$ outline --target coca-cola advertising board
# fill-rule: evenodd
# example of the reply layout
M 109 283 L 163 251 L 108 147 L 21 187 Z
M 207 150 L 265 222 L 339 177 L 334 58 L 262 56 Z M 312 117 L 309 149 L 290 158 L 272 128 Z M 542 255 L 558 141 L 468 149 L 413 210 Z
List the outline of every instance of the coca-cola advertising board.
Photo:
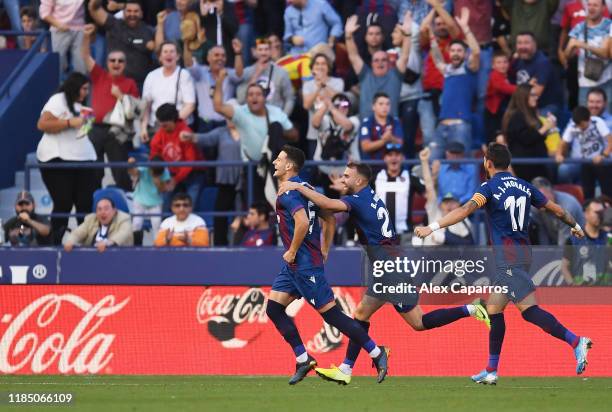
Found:
M 269 288 L 228 287 L 130 286 L 29 286 L 0 286 L 0 372 L 7 374 L 216 374 L 239 375 L 290 375 L 294 367 L 294 355 L 264 313 Z M 463 319 L 449 326 L 424 332 L 415 332 L 387 305 L 373 317 L 370 335 L 378 342 L 391 347 L 390 375 L 450 375 L 467 376 L 482 368 L 487 359 L 488 333 L 485 327 L 471 318 Z M 523 320 L 516 309 L 508 308 L 506 315 L 506 336 L 500 364 L 500 374 L 530 376 L 570 376 L 574 374 L 575 364 L 571 348 Z M 612 305 L 599 304 L 545 305 L 564 324 L 577 333 L 589 336 L 595 343 L 590 355 L 587 376 L 612 376 Z M 302 301 L 296 301 L 287 310 L 294 317 L 308 351 L 324 366 L 343 361 L 347 339 L 325 323 L 313 309 Z M 345 311 L 350 312 L 360 300 L 362 289 L 356 287 L 334 288 L 338 302 Z M 373 374 L 367 354 L 357 361 L 355 373 L 365 375 Z M 603 288 L 582 288 L 573 293 L 609 293 Z M 548 288 L 547 293 L 567 293 L 567 288 Z M 423 306 L 425 313 L 440 306 Z

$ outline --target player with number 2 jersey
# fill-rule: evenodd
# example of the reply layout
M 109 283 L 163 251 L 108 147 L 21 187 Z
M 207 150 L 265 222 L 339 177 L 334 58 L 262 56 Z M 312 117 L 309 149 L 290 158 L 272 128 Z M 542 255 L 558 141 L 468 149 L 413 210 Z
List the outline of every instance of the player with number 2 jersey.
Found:
M 331 199 L 297 182 L 286 181 L 280 185 L 279 193 L 296 190 L 322 210 L 333 212 L 348 212 L 351 220 L 355 223 L 360 240 L 366 249 L 371 260 L 395 260 L 398 239 L 384 202 L 377 196 L 369 184 L 372 174 L 370 167 L 365 164 L 349 163 L 341 179 L 346 195 L 339 199 Z M 395 309 L 414 330 L 421 331 L 443 326 L 465 317 L 472 316 L 486 323 L 488 322 L 485 308 L 478 301 L 473 304 L 435 310 L 424 315 L 418 304 L 395 304 Z M 348 346 L 345 359 L 339 367 L 323 368 L 315 368 L 316 373 L 325 379 L 343 384 L 351 383 L 352 369 L 358 356 L 360 347 L 357 343 L 351 340 Z M 389 297 L 378 294 L 368 288 L 354 313 L 355 320 L 368 332 L 370 325 L 370 317 L 383 306 Z M 416 302 L 418 295 L 414 294 L 407 299 Z

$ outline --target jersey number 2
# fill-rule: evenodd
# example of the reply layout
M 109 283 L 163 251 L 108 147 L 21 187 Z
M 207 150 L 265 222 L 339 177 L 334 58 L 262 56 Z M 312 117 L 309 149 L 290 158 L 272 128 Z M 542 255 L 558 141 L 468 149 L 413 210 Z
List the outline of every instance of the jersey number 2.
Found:
M 525 216 L 526 204 L 526 197 L 522 196 L 517 199 L 513 196 L 509 196 L 504 203 L 504 209 L 509 211 L 511 219 L 512 229 L 514 231 L 520 230 L 521 232 L 523 229 Z M 518 219 L 515 215 L 515 209 L 518 208 Z
M 380 207 L 379 209 L 378 207 L 377 214 L 378 220 L 380 220 L 384 219 L 384 221 L 382 225 L 381 230 L 383 237 L 387 238 L 391 238 L 393 235 L 392 231 L 389 230 L 389 216 L 388 212 L 384 207 Z

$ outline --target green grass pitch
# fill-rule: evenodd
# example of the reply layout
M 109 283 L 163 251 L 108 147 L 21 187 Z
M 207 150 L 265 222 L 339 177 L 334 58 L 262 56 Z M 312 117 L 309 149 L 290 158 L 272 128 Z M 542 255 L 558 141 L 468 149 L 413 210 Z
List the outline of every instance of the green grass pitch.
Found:
M 471 383 L 467 378 L 451 377 L 389 377 L 381 384 L 376 384 L 374 377 L 356 377 L 349 386 L 341 386 L 310 376 L 296 386 L 287 385 L 288 377 L 171 376 L 6 376 L 0 376 L 0 410 L 128 411 L 217 411 L 228 412 L 238 410 L 243 412 L 260 411 L 270 412 L 283 411 L 356 411 L 432 411 L 436 412 L 517 411 L 610 411 L 612 403 L 612 378 L 543 378 L 501 377 L 498 386 L 484 386 Z M 9 405 L 6 400 L 9 393 L 72 393 L 75 399 L 70 406 Z

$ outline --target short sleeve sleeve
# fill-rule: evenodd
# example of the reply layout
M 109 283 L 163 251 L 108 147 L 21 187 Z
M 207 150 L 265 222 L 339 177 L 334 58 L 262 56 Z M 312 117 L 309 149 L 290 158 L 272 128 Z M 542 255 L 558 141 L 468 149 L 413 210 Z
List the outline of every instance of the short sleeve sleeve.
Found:
M 481 184 L 481 185 L 472 196 L 471 200 L 475 202 L 480 208 L 484 206 L 490 199 L 492 195 L 492 192 L 488 183 L 489 182 L 485 182 Z
M 291 191 L 280 196 L 280 201 L 281 205 L 287 210 L 289 211 L 292 216 L 299 210 L 305 208 L 300 198 L 299 192 L 295 191 Z
M 356 198 L 351 195 L 347 195 L 349 196 L 344 196 L 339 199 L 347 206 L 347 212 L 350 212 L 356 202 Z
M 574 124 L 573 125 L 573 121 L 570 121 L 566 127 L 564 131 L 561 139 L 567 143 L 571 143 L 573 139 L 573 132 L 572 132 Z
M 580 38 L 581 34 L 581 33 L 583 30 L 583 24 L 581 23 L 579 24 L 577 24 L 574 28 L 570 30 L 569 35 L 570 38 Z
M 153 100 L 152 93 L 152 89 L 153 85 L 152 84 L 153 80 L 152 76 L 154 72 L 150 72 L 146 77 L 144 82 L 142 96 L 143 100 L 148 101 L 150 101 L 149 102 Z
M 610 133 L 610 131 L 607 125 L 603 119 L 599 118 L 596 121 L 596 126 L 599 133 L 603 138 L 606 138 Z
M 196 102 L 195 92 L 195 88 L 193 83 L 193 79 L 188 71 L 184 69 L 180 69 L 184 71 L 181 77 L 181 93 L 183 100 L 183 102 L 187 104 Z
M 284 113 L 281 109 L 274 107 L 275 111 L 274 121 L 275 121 L 279 122 L 284 130 L 289 130 L 293 128 L 293 124 L 289 119 L 289 118 L 286 113 Z
M 67 112 L 69 112 L 69 108 L 66 104 L 62 93 L 57 93 L 52 96 L 47 102 L 41 111 L 41 112 L 48 112 L 57 118 L 59 118 Z
M 236 124 L 239 125 L 246 127 L 247 126 L 246 107 L 245 105 L 234 106 L 234 114 L 231 120 Z
M 548 200 L 544 194 L 538 189 L 534 186 L 530 184 L 531 196 L 531 204 L 535 207 L 539 209 L 545 206 L 548 201 Z

